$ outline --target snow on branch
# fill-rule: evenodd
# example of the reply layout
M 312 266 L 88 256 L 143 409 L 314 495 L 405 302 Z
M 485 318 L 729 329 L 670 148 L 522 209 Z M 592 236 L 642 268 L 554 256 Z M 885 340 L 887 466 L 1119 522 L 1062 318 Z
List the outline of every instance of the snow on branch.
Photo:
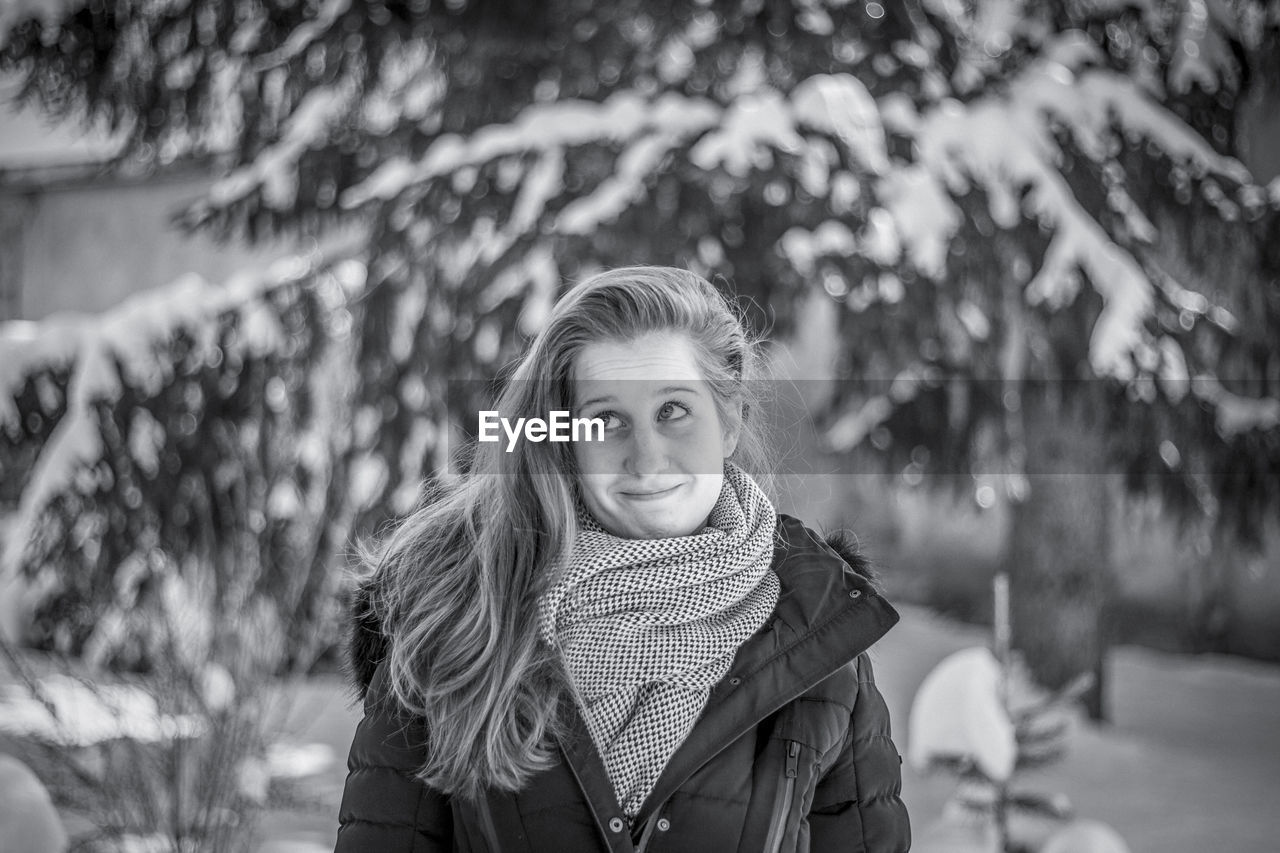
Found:
M 849 74 L 816 75 L 801 82 L 788 96 L 764 85 L 723 108 L 712 100 L 665 92 L 654 99 L 632 90 L 618 91 L 602 102 L 567 100 L 529 106 L 509 123 L 486 126 L 466 137 L 452 133 L 440 136 L 416 162 L 403 157 L 390 160 L 362 182 L 342 193 L 341 206 L 350 209 L 374 202 L 388 202 L 416 186 L 506 157 L 535 154 L 534 178 L 527 178 L 509 232 L 526 230 L 539 222 L 546 203 L 563 193 L 561 161 L 567 149 L 590 144 L 621 146 L 616 171 L 590 194 L 574 200 L 562 210 L 549 230 L 578 235 L 608 222 L 643 197 L 647 179 L 661 167 L 670 152 L 692 142 L 688 157 L 695 167 L 706 170 L 722 169 L 736 176 L 771 165 L 774 151 L 795 154 L 807 163 L 829 169 L 828 138 L 841 144 L 850 161 L 873 174 L 887 170 L 886 141 L 876 105 L 861 82 Z
M 893 379 L 887 392 L 871 396 L 843 412 L 837 420 L 825 431 L 823 438 L 828 449 L 834 452 L 848 452 L 861 444 L 873 431 L 890 418 L 898 407 L 909 403 L 917 397 L 923 385 L 937 380 L 936 371 L 927 365 L 917 362 L 900 371 Z
M 877 194 L 895 230 L 895 243 L 913 266 L 923 274 L 939 281 L 945 274 L 950 243 L 963 221 L 963 215 L 948 193 L 944 184 L 936 179 L 926 166 L 918 164 L 893 170 L 877 183 Z
M 1268 430 L 1280 426 L 1280 400 L 1273 398 L 1251 398 L 1235 394 L 1227 390 L 1216 377 L 1202 375 L 1190 380 L 1190 387 L 1195 396 L 1214 407 L 1216 427 L 1222 436 L 1229 439 L 1252 430 Z
M 101 315 L 55 316 L 42 322 L 16 322 L 0 325 L 0 429 L 11 435 L 21 434 L 20 414 L 15 401 L 29 380 L 43 372 L 64 370 L 70 373 L 66 391 L 67 408 L 39 452 L 0 553 L 0 571 L 13 571 L 21 560 L 42 514 L 54 499 L 75 484 L 78 475 L 101 459 L 104 449 L 96 406 L 117 400 L 127 387 L 149 396 L 157 394 L 173 377 L 174 366 L 164 351 L 165 345 L 182 335 L 191 340 L 197 352 L 211 352 L 215 347 L 228 345 L 217 335 L 221 318 L 236 314 L 238 333 L 232 340 L 230 356 L 259 357 L 280 350 L 288 341 L 279 321 L 263 302 L 274 289 L 298 282 L 342 255 L 331 250 L 310 258 L 299 256 L 278 261 L 264 272 L 244 272 L 221 284 L 212 284 L 195 275 L 186 275 L 167 286 L 138 294 Z M 363 285 L 364 266 L 354 260 L 331 267 L 338 285 L 347 293 Z
M 357 87 L 354 79 L 347 77 L 337 84 L 310 90 L 300 102 L 288 120 L 279 141 L 258 154 L 252 162 L 237 169 L 214 184 L 200 206 L 217 209 L 226 208 L 260 189 L 265 206 L 277 210 L 287 210 L 295 203 L 298 187 L 298 162 L 306 152 L 327 142 L 329 131 L 353 108 Z
M 206 721 L 194 714 L 173 715 L 161 713 L 155 696 L 140 687 L 128 685 L 96 685 L 62 674 L 54 674 L 42 680 L 37 697 L 16 684 L 0 688 L 0 731 L 19 737 L 33 738 L 65 747 L 84 746 L 122 739 L 145 743 L 198 737 L 207 727 Z
M 434 62 L 435 47 L 424 41 L 410 41 L 390 47 L 383 57 L 375 84 L 363 92 L 361 113 L 364 130 L 376 136 L 385 135 L 404 122 L 418 124 L 424 129 L 432 122 L 439 120 L 438 105 L 446 90 L 446 78 Z
M 1063 170 L 1064 141 L 1101 165 L 1113 163 L 1118 135 L 1156 147 L 1177 166 L 1197 176 L 1211 176 L 1252 196 L 1280 195 L 1280 180 L 1265 189 L 1256 186 L 1248 170 L 1239 161 L 1222 155 L 1132 79 L 1095 66 L 1098 48 L 1081 33 L 1066 32 L 1047 45 L 1045 53 L 998 90 L 966 103 L 948 99 L 920 112 L 900 95 L 888 95 L 877 104 L 885 124 L 915 143 L 912 162 L 897 164 L 872 181 L 876 204 L 867 210 L 861 228 L 835 217 L 811 229 L 792 227 L 776 247 L 801 277 L 815 274 L 819 259 L 863 259 L 886 269 L 905 263 L 935 282 L 947 278 L 949 250 L 965 218 L 959 198 L 978 186 L 998 227 L 1010 228 L 1027 219 L 1038 222 L 1051 236 L 1039 269 L 1028 270 L 1023 292 L 1027 301 L 1055 312 L 1073 302 L 1082 286 L 1093 287 L 1104 303 L 1089 340 L 1089 359 L 1095 374 L 1127 381 L 1156 379 L 1174 401 L 1189 391 L 1215 408 L 1219 431 L 1224 437 L 1280 425 L 1280 400 L 1243 398 L 1207 381 L 1190 380 L 1186 354 L 1172 337 L 1155 335 L 1150 321 L 1160 302 L 1208 316 L 1229 331 L 1231 315 L 1155 270 L 1138 253 L 1157 238 L 1156 227 L 1122 185 L 1111 188 L 1106 199 L 1117 225 L 1108 226 L 1082 205 Z M 893 398 L 883 394 L 847 412 L 826 435 L 831 445 L 846 450 L 858 444 L 896 408 Z
M 457 134 L 440 135 L 417 162 L 401 157 L 392 159 L 359 184 L 348 189 L 341 198 L 342 207 L 355 208 L 376 200 L 389 201 L 410 187 L 468 167 L 482 165 L 503 156 L 571 147 L 596 142 L 626 142 L 654 129 L 675 132 L 682 125 L 689 134 L 708 128 L 718 117 L 721 109 L 710 100 L 686 98 L 670 93 L 652 101 L 632 90 L 623 90 L 600 103 L 578 100 L 568 100 L 528 106 L 511 123 L 485 126 L 467 138 Z
M 1206 92 L 1215 93 L 1221 85 L 1232 91 L 1238 89 L 1239 77 L 1238 65 L 1228 39 L 1236 34 L 1235 14 L 1224 0 L 1185 0 L 1173 40 L 1174 50 L 1168 73 L 1170 87 L 1175 93 L 1184 94 L 1196 83 Z
M 47 33 L 53 31 L 69 16 L 85 5 L 86 0 L 3 0 L 0 4 L 0 50 L 7 45 L 11 31 L 16 27 L 30 20 L 37 20 Z
M 876 103 L 860 80 L 849 74 L 823 74 L 810 77 L 798 84 L 789 96 L 797 123 L 828 133 L 842 142 L 852 159 L 874 174 L 881 174 L 889 168 L 884 127 Z
M 792 153 L 798 152 L 803 143 L 790 118 L 788 106 L 779 92 L 771 88 L 764 88 L 757 92 L 741 96 L 733 101 L 725 112 L 719 127 L 704 136 L 690 153 L 691 161 L 701 169 L 709 171 L 721 166 L 732 175 L 743 175 L 754 169 L 766 169 L 772 164 L 772 149 Z
M 1029 35 L 1027 0 L 986 0 L 980 3 L 967 3 L 962 0 L 925 0 L 923 7 L 937 18 L 956 38 L 959 51 L 951 82 L 959 92 L 971 92 L 978 88 L 986 77 L 998 70 L 1001 57 L 1008 52 L 1018 38 Z
M 255 69 L 261 71 L 282 64 L 299 55 L 334 24 L 350 8 L 351 0 L 321 0 L 312 17 L 305 21 L 291 32 L 280 47 L 261 57 L 255 61 Z
M 1088 69 L 1074 78 L 1046 64 L 1032 70 L 1015 85 L 1012 97 L 1022 110 L 1041 109 L 1070 127 L 1077 144 L 1097 159 L 1104 157 L 1106 139 L 1114 122 L 1124 132 L 1148 140 L 1170 157 L 1181 162 L 1197 173 L 1211 172 L 1242 184 L 1253 184 L 1252 175 L 1239 160 L 1219 154 L 1185 122 L 1156 102 L 1131 78 L 1109 71 Z
M 779 247 L 792 266 L 803 275 L 809 276 L 814 273 L 818 259 L 826 256 L 849 257 L 857 251 L 857 239 L 849 227 L 839 220 L 827 220 L 811 231 L 797 226 L 788 229 L 779 242 Z
M 630 144 L 619 158 L 616 171 L 591 194 L 575 200 L 564 209 L 556 219 L 553 230 L 566 234 L 588 234 L 602 223 L 613 220 L 633 203 L 643 197 L 646 178 L 656 170 L 665 155 L 682 140 L 679 136 L 669 132 L 648 135 Z
M 1131 379 L 1134 352 L 1155 346 L 1144 326 L 1155 305 L 1154 286 L 1136 257 L 1079 204 L 1059 167 L 1064 154 L 1055 136 L 1055 126 L 1063 128 L 1087 156 L 1105 163 L 1114 130 L 1145 139 L 1198 174 L 1212 173 L 1246 186 L 1253 184 L 1249 171 L 1235 159 L 1221 156 L 1183 122 L 1150 99 L 1132 79 L 1105 70 L 1085 69 L 1076 73 L 1057 60 L 1045 58 L 1031 64 L 1000 94 L 988 95 L 965 104 L 948 100 L 922 114 L 916 122 L 898 122 L 916 141 L 917 163 L 881 178 L 876 193 L 895 224 L 904 253 L 920 271 L 936 280 L 945 274 L 946 250 L 960 222 L 960 211 L 951 198 L 967 192 L 972 181 L 985 190 L 994 222 L 1009 228 L 1026 215 L 1051 228 L 1054 235 L 1041 267 L 1025 287 L 1028 301 L 1056 308 L 1071 302 L 1078 293 L 1080 270 L 1103 298 L 1105 306 L 1090 339 L 1090 360 L 1096 373 Z M 1131 197 L 1118 189 L 1113 202 L 1128 234 L 1140 243 L 1152 239 L 1155 228 Z

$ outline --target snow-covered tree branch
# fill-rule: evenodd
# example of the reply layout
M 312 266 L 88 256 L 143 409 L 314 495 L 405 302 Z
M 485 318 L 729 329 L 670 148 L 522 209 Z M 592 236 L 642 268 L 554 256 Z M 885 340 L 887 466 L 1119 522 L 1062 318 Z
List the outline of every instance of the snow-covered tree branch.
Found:
M 4 540 L 3 571 L 26 575 L 37 636 L 64 651 L 84 652 L 94 662 L 142 666 L 157 652 L 165 624 L 181 624 L 192 662 L 215 657 L 219 619 L 234 611 L 265 622 L 280 646 L 258 645 L 262 665 L 272 669 L 299 655 L 314 654 L 314 621 L 325 616 L 331 591 L 330 550 L 344 548 L 350 516 L 340 505 L 345 425 L 340 418 L 348 391 L 324 367 L 341 363 L 341 347 L 351 321 L 346 302 L 363 284 L 363 267 L 356 260 L 319 266 L 302 257 L 216 285 L 191 277 L 137 296 L 101 316 L 56 316 L 40 323 L 10 322 L 0 335 L 0 426 L 5 436 L 0 459 L 7 477 L 25 483 Z

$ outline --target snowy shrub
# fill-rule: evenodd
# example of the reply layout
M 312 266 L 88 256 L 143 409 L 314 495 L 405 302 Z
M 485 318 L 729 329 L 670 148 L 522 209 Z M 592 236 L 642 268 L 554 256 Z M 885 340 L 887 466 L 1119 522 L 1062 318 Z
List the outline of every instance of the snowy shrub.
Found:
M 216 662 L 194 670 L 179 658 L 175 630 L 167 646 L 173 657 L 160 660 L 145 676 L 113 677 L 62 661 L 21 656 L 5 644 L 6 667 L 18 677 L 0 690 L 0 730 L 49 786 L 73 836 L 72 850 L 99 853 L 152 850 L 162 853 L 243 853 L 250 849 L 261 808 L 314 807 L 321 804 L 307 789 L 306 777 L 324 769 L 332 759 L 326 747 L 297 750 L 275 742 L 284 709 L 280 687 L 262 673 L 241 675 L 237 682 Z
M 192 278 L 137 296 L 103 315 L 0 327 L 0 460 L 7 482 L 21 483 L 16 512 L 4 537 L 4 569 L 24 575 L 32 602 L 31 640 L 39 647 L 85 656 L 89 664 L 146 671 L 169 646 L 189 668 L 213 660 L 267 670 L 310 659 L 329 638 L 316 637 L 316 628 L 331 616 L 334 581 L 351 514 L 343 510 L 348 422 L 344 414 L 351 378 L 341 339 L 347 324 L 343 276 L 359 276 L 358 268 L 316 269 L 296 263 L 217 287 Z
M 1064 795 L 1026 789 L 1021 783 L 1020 772 L 1057 761 L 1065 752 L 1074 721 L 1071 707 L 1089 685 L 1088 673 L 1053 694 L 1037 686 L 1017 658 L 1005 665 L 986 647 L 970 647 L 951 654 L 928 673 L 913 699 L 908 722 L 907 757 L 917 770 L 949 772 L 960 782 L 941 819 L 922 832 L 922 849 L 933 850 L 936 844 L 954 844 L 959 836 L 972 840 L 976 848 L 996 853 L 1028 853 L 1072 816 L 1072 807 Z
M 352 365 L 347 339 L 349 298 L 363 283 L 363 265 L 293 261 L 213 287 L 193 277 L 136 297 L 102 315 L 3 326 L 0 333 L 0 463 L 21 486 L 4 545 L 4 570 L 23 579 L 30 610 L 29 641 L 55 654 L 34 671 L 29 655 L 4 644 L 10 669 L 22 677 L 0 694 L 0 729 L 15 737 L 63 807 L 92 826 L 78 842 L 90 850 L 237 851 L 247 849 L 258 808 L 290 799 L 273 740 L 279 675 L 304 670 L 334 642 L 338 585 L 352 517 L 346 486 Z

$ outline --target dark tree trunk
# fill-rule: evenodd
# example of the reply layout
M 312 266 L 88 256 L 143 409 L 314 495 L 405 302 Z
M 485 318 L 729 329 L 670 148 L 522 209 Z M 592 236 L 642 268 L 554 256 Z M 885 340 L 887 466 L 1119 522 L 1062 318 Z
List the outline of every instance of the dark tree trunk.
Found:
M 1212 545 L 1205 550 L 1205 556 L 1192 565 L 1187 580 L 1186 636 L 1192 653 L 1229 653 L 1232 601 L 1232 583 L 1234 562 L 1237 558 L 1233 548 L 1219 535 L 1213 535 Z
M 1027 393 L 1022 404 L 1029 490 L 1025 500 L 1014 504 L 1006 568 L 1011 580 L 1012 646 L 1022 652 L 1034 679 L 1052 690 L 1063 686 L 1082 673 L 1091 672 L 1095 681 L 1083 698 L 1090 718 L 1104 720 L 1104 661 L 1107 642 L 1107 604 L 1113 588 L 1109 524 L 1114 497 L 1112 477 L 1105 469 L 1106 438 L 1102 426 L 1071 407 L 1042 393 Z

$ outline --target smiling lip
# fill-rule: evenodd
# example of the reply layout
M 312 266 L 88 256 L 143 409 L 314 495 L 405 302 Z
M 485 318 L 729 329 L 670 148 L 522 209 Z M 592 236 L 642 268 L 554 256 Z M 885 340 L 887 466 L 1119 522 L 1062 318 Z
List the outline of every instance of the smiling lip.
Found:
M 660 499 L 670 494 L 684 484 L 678 484 L 667 489 L 657 491 L 645 492 L 623 492 L 621 493 L 629 499 L 643 501 Z

